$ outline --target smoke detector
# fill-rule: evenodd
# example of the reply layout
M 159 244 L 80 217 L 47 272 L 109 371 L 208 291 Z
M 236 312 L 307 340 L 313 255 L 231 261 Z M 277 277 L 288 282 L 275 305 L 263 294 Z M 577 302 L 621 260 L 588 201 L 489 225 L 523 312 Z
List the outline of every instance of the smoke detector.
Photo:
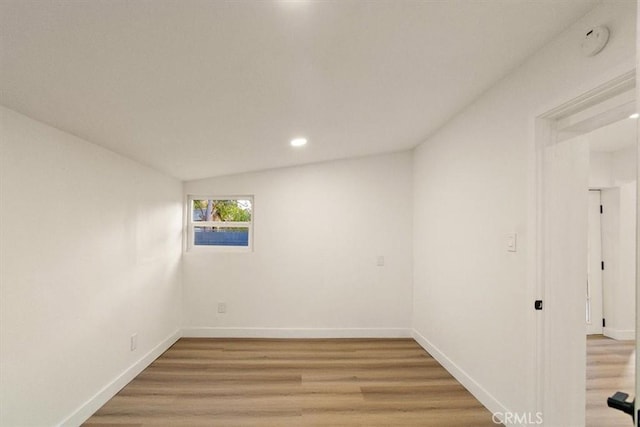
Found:
M 590 57 L 595 55 L 603 49 L 607 43 L 609 38 L 609 31 L 607 27 L 603 26 L 599 26 L 591 29 L 586 33 L 583 39 L 581 46 L 582 52 L 585 56 Z

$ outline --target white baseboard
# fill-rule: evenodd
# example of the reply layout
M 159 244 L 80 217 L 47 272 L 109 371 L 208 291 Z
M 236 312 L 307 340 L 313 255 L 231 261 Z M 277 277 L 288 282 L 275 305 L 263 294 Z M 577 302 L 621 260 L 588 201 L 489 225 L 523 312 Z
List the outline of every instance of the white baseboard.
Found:
M 606 327 L 603 330 L 603 335 L 616 340 L 635 340 L 635 330 L 623 330 Z
M 156 359 L 177 341 L 181 336 L 181 330 L 178 329 L 155 347 L 103 388 L 96 394 L 60 423 L 60 426 L 79 426 L 95 413 L 101 407 Z
M 499 413 L 503 414 L 511 412 L 460 367 L 451 360 L 441 351 L 427 339 L 415 330 L 413 330 L 413 338 L 459 382 L 493 414 Z
M 183 329 L 182 334 L 183 337 L 199 338 L 411 338 L 411 330 L 403 328 L 318 328 L 235 328 L 213 327 L 188 327 Z
M 504 413 L 510 412 L 501 403 L 429 341 L 415 330 L 400 328 L 334 328 L 230 328 L 208 327 L 188 327 L 173 333 L 150 351 L 101 390 L 60 423 L 60 426 L 79 426 L 85 421 L 127 384 L 177 341 L 180 337 L 205 338 L 409 338 L 413 338 L 487 408 L 493 413 L 499 412 Z

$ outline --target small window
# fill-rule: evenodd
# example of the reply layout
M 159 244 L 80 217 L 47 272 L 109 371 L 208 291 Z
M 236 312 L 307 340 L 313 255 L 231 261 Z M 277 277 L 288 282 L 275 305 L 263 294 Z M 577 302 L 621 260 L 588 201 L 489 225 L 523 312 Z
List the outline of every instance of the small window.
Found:
M 250 250 L 252 240 L 252 228 L 253 198 L 248 196 L 242 197 L 190 197 L 188 204 L 189 218 L 188 222 L 189 232 L 189 248 L 200 247 L 211 247 Z

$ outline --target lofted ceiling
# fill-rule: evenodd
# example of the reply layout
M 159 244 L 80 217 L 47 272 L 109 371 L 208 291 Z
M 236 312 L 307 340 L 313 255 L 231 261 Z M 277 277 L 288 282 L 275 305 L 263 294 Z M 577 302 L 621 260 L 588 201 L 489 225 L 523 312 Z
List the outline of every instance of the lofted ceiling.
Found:
M 413 148 L 465 106 L 594 6 L 593 0 L 294 1 L 153 0 L 58 1 L 0 0 L 0 104 L 184 180 Z M 292 149 L 287 141 L 301 135 L 310 141 L 303 148 Z

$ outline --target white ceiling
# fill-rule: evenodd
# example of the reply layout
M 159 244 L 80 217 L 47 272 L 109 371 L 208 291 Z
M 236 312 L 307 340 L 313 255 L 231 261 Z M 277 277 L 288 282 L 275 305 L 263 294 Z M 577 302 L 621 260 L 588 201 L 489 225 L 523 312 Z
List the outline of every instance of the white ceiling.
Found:
M 164 0 L 56 1 L 0 0 L 1 104 L 154 167 L 183 180 L 406 149 L 415 146 L 485 90 L 594 6 L 593 0 L 316 1 L 170 1 Z M 293 136 L 306 136 L 310 143 L 302 149 L 292 149 L 287 143 Z

